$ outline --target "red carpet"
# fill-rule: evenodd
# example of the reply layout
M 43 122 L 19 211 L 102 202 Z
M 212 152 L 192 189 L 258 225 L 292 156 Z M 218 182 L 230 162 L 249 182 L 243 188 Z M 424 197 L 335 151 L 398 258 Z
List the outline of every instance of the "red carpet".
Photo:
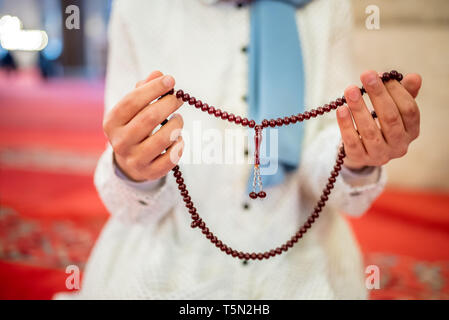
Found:
M 33 78 L 28 81 L 7 78 L 0 73 L 0 299 L 50 299 L 54 293 L 65 291 L 66 266 L 73 264 L 83 268 L 97 236 L 107 218 L 107 212 L 99 200 L 92 182 L 92 175 L 96 161 L 104 146 L 105 140 L 101 128 L 103 84 L 64 80 L 43 83 Z M 366 265 L 377 264 L 381 271 L 381 290 L 371 290 L 372 299 L 449 299 L 449 194 L 387 190 L 361 219 L 349 219 L 364 253 Z

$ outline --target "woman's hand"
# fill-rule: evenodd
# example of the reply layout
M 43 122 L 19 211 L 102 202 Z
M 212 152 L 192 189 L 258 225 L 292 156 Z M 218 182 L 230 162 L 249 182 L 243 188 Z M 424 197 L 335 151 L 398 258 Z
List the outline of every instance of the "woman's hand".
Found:
M 169 91 L 174 87 L 175 81 L 171 76 L 165 75 L 158 71 L 153 71 L 147 79 L 137 83 L 136 88 L 125 96 L 105 117 L 103 124 L 104 131 L 112 146 L 116 163 L 129 178 L 135 181 L 156 180 L 166 175 L 177 163 L 182 153 L 184 143 L 180 135 L 183 124 L 182 116 L 176 114 L 161 128 L 152 135 L 153 130 L 182 105 L 182 100 L 177 98 L 173 95 L 168 95 L 159 100 L 155 100 Z
M 420 124 L 420 113 L 415 99 L 421 86 L 421 77 L 416 74 L 410 74 L 404 77 L 401 84 L 394 79 L 383 83 L 376 71 L 366 71 L 360 77 L 377 115 L 379 126 L 373 118 L 362 98 L 360 89 L 355 86 L 348 87 L 344 92 L 348 104 L 337 109 L 337 117 L 346 153 L 344 165 L 351 169 L 359 169 L 365 166 L 382 166 L 392 159 L 404 156 L 407 152 L 409 144 L 418 137 Z

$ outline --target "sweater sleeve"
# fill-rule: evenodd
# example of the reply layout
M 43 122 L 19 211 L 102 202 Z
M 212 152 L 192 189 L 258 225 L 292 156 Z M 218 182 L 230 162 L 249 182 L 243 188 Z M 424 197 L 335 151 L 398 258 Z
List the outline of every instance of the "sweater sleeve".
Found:
M 100 197 L 111 215 L 129 223 L 147 221 L 155 221 L 168 212 L 173 205 L 172 197 L 176 187 L 171 179 L 161 179 L 159 183 L 153 185 L 149 188 L 138 188 L 119 176 L 113 161 L 113 148 L 108 144 L 105 151 L 99 159 L 94 176 L 94 182 Z M 126 93 L 132 90 L 136 82 L 145 75 L 139 75 L 139 70 L 132 40 L 128 33 L 127 25 L 121 14 L 122 1 L 116 1 L 113 8 L 109 28 L 109 52 L 105 96 L 105 113 L 109 111 Z

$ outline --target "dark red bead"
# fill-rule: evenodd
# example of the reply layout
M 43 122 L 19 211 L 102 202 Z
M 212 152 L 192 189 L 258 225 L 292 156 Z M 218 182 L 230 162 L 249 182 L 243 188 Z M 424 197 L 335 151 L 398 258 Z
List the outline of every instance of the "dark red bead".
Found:
M 231 248 L 227 247 L 226 250 L 226 254 L 230 255 L 233 251 Z
M 262 260 L 264 257 L 262 253 L 258 253 L 257 255 L 257 259 L 260 260 Z
M 186 195 L 183 199 L 184 202 L 190 202 L 191 198 L 191 197 L 187 195 L 187 197 Z
M 184 190 L 180 192 L 181 196 L 183 196 L 183 197 L 188 195 L 188 191 L 186 190 Z
M 226 120 L 228 119 L 228 113 L 226 112 L 222 112 L 221 117 L 221 119 Z
M 196 98 L 195 97 L 191 97 L 188 101 L 188 102 L 190 105 L 194 105 L 196 102 Z
M 304 115 L 300 113 L 297 115 L 298 122 L 299 121 L 300 122 L 304 121 Z
M 187 202 L 185 206 L 190 209 L 194 207 L 194 206 L 193 202 L 189 201 L 190 202 Z
M 182 184 L 184 181 L 185 180 L 181 177 L 180 177 L 176 179 L 176 183 L 178 184 Z
M 192 220 L 198 220 L 199 219 L 199 215 L 196 213 L 191 215 Z
M 396 70 L 393 70 L 388 73 L 387 72 L 383 74 L 387 74 L 389 78 L 393 79 L 397 79 L 399 74 Z
M 284 125 L 286 125 L 290 124 L 290 118 L 288 117 L 284 117 L 283 122 Z
M 281 247 L 280 249 L 279 247 L 275 249 L 276 254 L 281 254 L 282 252 Z
M 298 121 L 298 117 L 296 115 L 292 115 L 291 117 L 290 115 L 290 123 L 294 123 L 293 124 L 297 122 Z
M 260 198 L 265 198 L 266 196 L 266 192 L 264 191 L 258 191 L 260 192 L 256 195 Z
M 310 111 L 311 116 L 314 118 L 318 115 L 317 110 L 313 109 Z
M 317 112 L 319 115 L 323 115 L 324 114 L 324 110 L 323 107 L 319 107 L 317 108 Z
M 180 184 L 179 186 L 178 184 L 178 189 L 182 191 L 186 189 L 186 185 L 184 184 Z
M 323 110 L 326 112 L 330 112 L 331 108 L 331 106 L 327 104 L 326 103 L 323 107 Z
M 303 113 L 304 119 L 309 120 L 311 116 L 309 111 L 307 111 Z
M 283 251 L 287 251 L 288 249 L 288 248 L 284 243 L 281 247 L 282 252 Z
M 248 125 L 250 128 L 254 128 L 256 124 L 254 120 L 250 120 Z
M 304 234 L 308 231 L 307 230 L 305 227 L 303 227 L 299 230 L 300 234 L 304 235 L 302 234 Z
M 327 180 L 331 183 L 335 183 L 336 182 L 336 178 L 335 177 L 331 177 Z
M 183 90 L 178 90 L 176 93 L 176 98 L 178 98 L 178 99 L 183 97 L 184 93 Z
M 203 229 L 202 232 L 202 233 L 206 235 L 207 234 L 209 233 L 209 227 L 208 229 L 207 227 Z
M 197 211 L 198 210 L 194 207 L 193 207 L 189 209 L 189 212 L 191 215 L 196 213 Z
M 187 93 L 185 93 L 182 98 L 183 101 L 185 102 L 189 101 L 190 97 L 191 96 Z
M 248 253 L 244 253 L 244 256 L 245 260 L 249 260 L 250 258 L 250 254 Z
M 274 257 L 276 254 L 275 250 L 273 249 L 269 251 L 269 255 L 272 257 Z
M 233 122 L 235 121 L 235 115 L 231 113 L 230 115 L 229 113 L 228 120 L 228 121 Z
M 177 178 L 182 176 L 182 174 L 179 170 L 174 172 L 174 177 L 176 177 Z
M 269 121 L 269 126 L 273 128 L 276 126 L 276 120 L 272 119 L 270 120 Z
M 258 196 L 256 192 L 251 192 L 250 191 L 249 196 L 251 199 L 256 199 Z
M 327 201 L 328 200 L 328 196 L 324 195 L 323 195 L 319 198 L 323 201 Z
M 315 219 L 312 215 L 311 217 L 308 218 L 307 222 L 310 224 L 314 223 Z
M 269 125 L 269 121 L 266 119 L 265 118 L 262 122 L 262 126 L 263 128 L 267 128 Z
M 323 191 L 323 194 L 328 196 L 331 192 L 330 193 L 330 189 L 329 191 L 326 187 Z
M 243 259 L 244 257 L 244 253 L 242 252 L 238 252 L 238 257 L 239 259 Z
M 345 104 L 347 102 L 345 96 L 344 97 L 343 95 L 341 99 L 343 104 Z
M 211 243 L 215 243 L 214 244 L 218 241 L 218 239 L 215 235 L 210 239 Z
M 305 222 L 303 226 L 305 229 L 309 229 L 311 226 L 311 225 L 308 221 L 306 223 Z
M 215 116 L 217 117 L 221 117 L 222 111 L 220 109 L 216 109 L 215 112 Z
M 209 107 L 210 106 L 206 103 L 205 102 L 201 108 L 202 111 L 204 112 L 208 111 Z
M 269 259 L 270 255 L 270 253 L 269 252 L 265 252 L 263 255 L 263 256 L 265 259 Z
M 193 221 L 191 224 L 191 228 L 196 228 L 197 226 L 197 221 Z
M 242 120 L 241 116 L 236 116 L 235 121 L 236 124 L 241 124 Z
M 329 183 L 325 186 L 330 190 L 331 189 L 333 189 L 334 185 L 333 183 Z
M 293 247 L 293 243 L 294 244 L 292 240 L 288 240 L 290 241 L 287 241 L 286 245 L 288 245 L 286 246 L 290 248 Z
M 341 98 L 338 98 L 338 100 L 337 98 L 335 102 L 337 106 L 339 106 L 343 105 L 343 102 Z
M 214 114 L 215 113 L 215 109 L 212 105 L 211 107 L 209 107 L 208 113 L 210 114 Z
M 232 254 L 231 252 L 232 257 L 237 257 L 239 253 L 237 252 L 239 251 L 233 250 L 232 249 Z
M 204 105 L 203 104 L 201 100 L 197 100 L 199 101 L 196 101 L 195 106 L 196 108 L 200 108 Z
M 331 109 L 333 110 L 337 109 L 338 106 L 336 102 L 331 102 L 330 105 Z
M 257 258 L 257 257 L 256 253 L 252 252 L 254 253 L 251 253 L 251 259 L 253 259 L 253 260 Z
M 402 81 L 403 79 L 403 75 L 400 73 L 398 73 L 398 75 L 396 79 L 398 81 Z
M 276 125 L 278 126 L 282 126 L 283 124 L 283 119 L 282 118 L 278 118 L 277 120 L 276 118 Z
M 249 123 L 249 120 L 247 118 L 243 118 L 241 122 L 242 126 L 246 127 Z

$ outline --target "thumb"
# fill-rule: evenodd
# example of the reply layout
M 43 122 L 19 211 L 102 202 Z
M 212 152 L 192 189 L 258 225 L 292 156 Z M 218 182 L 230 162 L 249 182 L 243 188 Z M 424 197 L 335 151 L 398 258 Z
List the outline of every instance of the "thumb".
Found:
M 418 74 L 407 74 L 401 82 L 404 87 L 410 94 L 415 99 L 418 94 L 421 87 L 422 81 L 422 77 Z
M 147 83 L 157 78 L 162 76 L 164 74 L 159 71 L 156 70 L 156 71 L 151 72 L 149 76 L 144 80 L 141 80 L 137 82 L 135 87 L 138 88 Z

